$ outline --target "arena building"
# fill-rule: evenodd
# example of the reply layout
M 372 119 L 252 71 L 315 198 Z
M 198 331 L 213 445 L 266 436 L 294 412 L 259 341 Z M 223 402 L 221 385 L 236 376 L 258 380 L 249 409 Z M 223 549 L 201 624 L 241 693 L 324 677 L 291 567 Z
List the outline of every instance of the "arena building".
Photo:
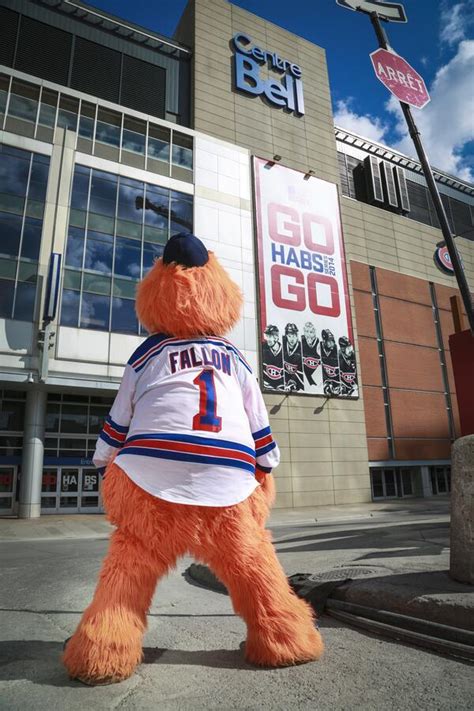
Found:
M 222 0 L 190 0 L 172 40 L 74 0 L 0 0 L 0 513 L 24 516 L 101 511 L 99 479 L 91 461 L 97 435 L 117 390 L 126 360 L 145 336 L 134 315 L 134 288 L 172 234 L 188 229 L 204 239 L 240 285 L 245 299 L 242 320 L 230 336 L 256 371 L 283 456 L 276 473 L 279 507 L 349 504 L 387 498 L 447 494 L 450 487 L 450 445 L 460 432 L 448 340 L 453 329 L 449 297 L 457 292 L 454 277 L 434 259 L 442 237 L 418 162 L 334 125 L 324 49 Z M 437 170 L 436 177 L 470 284 L 474 284 L 474 186 Z

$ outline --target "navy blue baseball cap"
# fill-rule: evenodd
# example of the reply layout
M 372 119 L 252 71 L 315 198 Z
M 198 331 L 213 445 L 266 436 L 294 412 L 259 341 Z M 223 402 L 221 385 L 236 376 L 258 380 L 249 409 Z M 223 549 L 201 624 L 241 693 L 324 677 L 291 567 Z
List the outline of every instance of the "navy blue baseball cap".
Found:
M 203 266 L 208 262 L 209 258 L 208 251 L 200 239 L 190 233 L 182 232 L 171 237 L 164 248 L 163 255 L 163 263 L 168 264 L 175 262 L 187 267 L 198 267 Z

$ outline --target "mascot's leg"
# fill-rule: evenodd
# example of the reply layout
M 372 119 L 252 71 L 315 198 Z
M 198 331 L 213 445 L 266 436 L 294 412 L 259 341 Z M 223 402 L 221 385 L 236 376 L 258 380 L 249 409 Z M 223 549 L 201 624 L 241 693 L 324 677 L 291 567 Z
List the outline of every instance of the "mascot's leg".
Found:
M 174 516 L 169 517 L 167 508 L 162 509 L 159 502 L 135 485 L 116 464 L 112 464 L 108 469 L 104 482 L 103 495 L 108 517 L 118 528 L 112 535 L 109 551 L 104 561 L 99 580 L 92 603 L 86 610 L 75 633 L 66 644 L 63 661 L 71 677 L 92 685 L 117 682 L 130 676 L 142 659 L 142 637 L 146 627 L 146 614 L 151 602 L 158 578 L 164 575 L 175 563 L 180 551 L 176 536 L 164 536 L 161 530 L 171 534 Z
M 263 522 L 268 512 L 268 507 L 264 491 L 259 487 L 247 500 L 238 505 L 221 509 L 202 509 L 201 545 L 193 551 L 195 555 L 208 564 L 228 589 L 236 612 L 243 617 L 247 625 L 246 658 L 252 663 L 263 666 L 285 666 L 305 662 L 319 658 L 323 651 L 323 642 L 315 625 L 313 609 L 293 593 L 276 555 L 269 532 L 264 529 Z

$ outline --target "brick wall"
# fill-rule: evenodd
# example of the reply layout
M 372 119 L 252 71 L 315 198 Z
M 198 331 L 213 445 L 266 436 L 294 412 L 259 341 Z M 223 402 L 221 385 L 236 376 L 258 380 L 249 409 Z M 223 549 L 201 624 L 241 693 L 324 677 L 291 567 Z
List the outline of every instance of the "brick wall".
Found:
M 451 438 L 460 434 L 455 390 L 449 351 L 448 337 L 454 330 L 450 309 L 449 297 L 459 292 L 452 288 L 378 267 L 372 269 L 366 264 L 351 260 L 352 280 L 357 328 L 359 336 L 359 349 L 369 456 L 370 461 L 450 458 Z M 377 306 L 380 319 L 382 350 L 378 341 L 376 310 Z M 443 362 L 447 365 L 443 374 Z M 387 390 L 384 394 L 384 379 Z

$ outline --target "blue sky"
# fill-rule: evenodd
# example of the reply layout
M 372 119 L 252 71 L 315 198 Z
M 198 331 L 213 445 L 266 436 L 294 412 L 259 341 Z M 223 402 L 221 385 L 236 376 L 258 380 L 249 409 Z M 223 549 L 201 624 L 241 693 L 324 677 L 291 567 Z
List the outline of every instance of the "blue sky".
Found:
M 467 180 L 474 181 L 474 3 L 470 0 L 405 0 L 404 5 L 409 23 L 386 25 L 392 47 L 422 74 L 432 97 L 431 103 L 421 111 L 413 110 L 432 164 Z M 375 77 L 368 55 L 378 46 L 369 18 L 337 6 L 335 0 L 304 0 L 293 4 L 279 0 L 237 0 L 234 4 L 303 37 L 325 48 L 326 52 L 336 123 L 344 127 L 413 155 L 413 149 L 396 101 L 390 99 L 390 94 Z M 92 0 L 90 4 L 171 37 L 187 0 L 162 0 L 158 3 L 151 3 L 147 0 Z

